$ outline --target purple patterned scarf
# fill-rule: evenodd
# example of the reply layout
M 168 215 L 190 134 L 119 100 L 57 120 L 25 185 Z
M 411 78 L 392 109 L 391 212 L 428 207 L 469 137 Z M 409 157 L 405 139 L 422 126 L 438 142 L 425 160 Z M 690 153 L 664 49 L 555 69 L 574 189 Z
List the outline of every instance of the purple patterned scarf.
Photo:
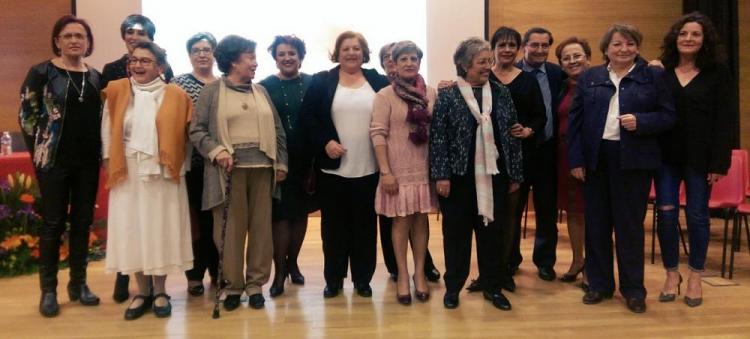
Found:
M 421 75 L 417 74 L 416 78 L 412 81 L 407 81 L 399 77 L 395 77 L 392 81 L 393 89 L 398 96 L 407 103 L 408 109 L 406 121 L 411 124 L 411 130 L 409 135 L 409 139 L 413 144 L 418 145 L 426 143 L 428 139 L 427 127 L 431 120 L 431 115 L 428 109 L 428 102 L 426 96 L 426 85 Z

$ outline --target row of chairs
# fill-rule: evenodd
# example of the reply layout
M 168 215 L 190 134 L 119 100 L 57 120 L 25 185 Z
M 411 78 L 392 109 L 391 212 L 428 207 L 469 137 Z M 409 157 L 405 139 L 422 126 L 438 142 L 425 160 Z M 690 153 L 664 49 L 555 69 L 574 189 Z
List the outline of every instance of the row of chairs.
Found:
M 750 197 L 750 174 L 748 170 L 749 163 L 748 152 L 742 149 L 732 150 L 732 160 L 727 175 L 713 185 L 709 202 L 709 209 L 720 213 L 724 221 L 723 249 L 722 253 L 721 276 L 725 277 L 728 270 L 728 278 L 732 280 L 733 274 L 735 252 L 740 251 L 741 237 L 743 221 L 745 228 L 749 253 L 750 251 L 750 224 L 747 219 L 750 214 L 750 203 L 746 202 L 746 197 Z M 655 249 L 657 224 L 656 220 L 657 208 L 655 199 L 656 195 L 652 184 L 649 200 L 653 207 L 652 222 L 652 248 L 651 263 L 655 263 Z M 686 202 L 684 183 L 680 188 L 680 207 L 685 208 Z M 679 232 L 685 254 L 688 254 L 685 238 L 678 222 Z M 727 270 L 727 250 L 728 246 L 730 251 L 729 266 Z M 729 224 L 732 220 L 731 235 L 729 231 Z

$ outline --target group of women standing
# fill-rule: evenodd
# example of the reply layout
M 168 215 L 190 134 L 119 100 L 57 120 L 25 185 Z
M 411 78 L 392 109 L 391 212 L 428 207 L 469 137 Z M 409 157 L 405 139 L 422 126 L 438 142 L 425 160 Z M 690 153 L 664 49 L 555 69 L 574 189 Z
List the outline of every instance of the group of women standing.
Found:
M 389 77 L 362 66 L 370 60 L 370 49 L 363 35 L 348 30 L 337 37 L 331 59 L 338 66 L 312 76 L 299 72 L 306 53 L 304 42 L 295 36 L 278 36 L 269 48 L 279 72 L 255 84 L 256 42 L 233 34 L 218 41 L 209 33 L 197 33 L 186 44 L 193 71 L 171 80 L 165 51 L 152 41 L 155 29 L 149 19 L 138 15 L 126 18 L 121 31 L 129 53 L 110 65 L 105 88 L 98 72 L 82 62 L 93 51 L 93 36 L 87 22 L 72 16 L 61 17 L 52 33 L 52 47 L 57 57 L 32 67 L 23 86 L 20 122 L 39 178 L 45 224 L 41 231 L 40 313 L 54 317 L 59 311 L 56 295 L 57 253 L 68 212 L 71 220 L 70 300 L 96 306 L 100 299 L 86 285 L 87 244 L 100 165 L 106 167 L 110 192 L 106 270 L 121 273 L 114 295 L 119 302 L 128 299 L 126 275 L 134 274 L 139 291 L 126 310 L 125 319 L 137 319 L 150 309 L 160 318 L 171 315 L 170 297 L 165 290 L 166 274 L 186 271 L 190 295 L 202 295 L 205 270 L 226 293 L 224 309 L 236 310 L 245 292 L 253 309 L 265 306 L 262 288 L 276 266 L 270 296 L 282 295 L 287 276 L 295 284 L 306 283 L 297 261 L 307 225 L 307 212 L 320 205 L 326 299 L 339 295 L 349 268 L 357 295 L 370 298 L 376 262 L 377 214 L 389 219 L 396 264 L 396 300 L 404 306 L 412 303 L 411 283 L 417 300 L 424 302 L 431 296 L 428 283 L 440 274 L 426 261 L 429 232 L 427 214 L 440 208 L 446 269 L 444 307 L 459 307 L 459 294 L 469 275 L 472 233 L 476 236 L 479 277 L 470 286 L 500 310 L 511 310 L 511 303 L 501 291 L 515 291 L 511 261 L 521 186 L 534 166 L 527 159 L 536 142 L 533 135 L 548 134 L 544 96 L 535 78 L 514 63 L 523 43 L 519 31 L 501 26 L 488 42 L 475 37 L 461 41 L 453 56 L 457 78 L 435 90 L 419 75 L 423 51 L 410 40 L 387 45 Z M 566 76 L 555 107 L 559 201 L 567 213 L 574 262 L 560 280 L 571 282 L 584 270 L 585 304 L 594 304 L 611 297 L 615 287 L 611 235 L 614 229 L 620 278 L 619 287 L 631 312 L 644 312 L 646 291 L 643 285 L 643 222 L 652 174 L 656 171 L 659 234 L 667 277 L 658 301 L 674 301 L 680 285 L 676 222 L 677 192 L 681 180 L 686 181 L 691 252 L 686 303 L 693 307 L 701 304 L 700 273 L 704 268 L 709 224 L 707 203 L 711 184 L 728 171 L 729 138 L 716 137 L 732 123 L 731 106 L 719 97 L 731 82 L 727 70 L 718 62 L 716 34 L 709 20 L 695 12 L 676 21 L 665 39 L 660 64 L 650 66 L 638 55 L 642 38 L 635 26 L 611 25 L 599 44 L 606 63 L 589 69 L 592 51 L 586 40 L 572 36 L 558 45 L 555 53 Z M 410 279 L 406 256 L 411 241 L 415 268 Z M 215 61 L 223 75 L 217 78 L 212 71 Z M 126 67 L 119 78 L 113 69 Z

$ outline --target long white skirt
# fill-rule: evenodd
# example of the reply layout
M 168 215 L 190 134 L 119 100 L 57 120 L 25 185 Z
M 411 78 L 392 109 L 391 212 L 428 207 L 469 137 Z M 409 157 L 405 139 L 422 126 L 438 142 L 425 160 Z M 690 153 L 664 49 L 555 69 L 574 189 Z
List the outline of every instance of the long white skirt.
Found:
M 147 275 L 162 275 L 185 272 L 193 267 L 193 261 L 189 211 L 185 179 L 181 175 L 179 184 L 162 176 L 139 176 L 134 173 L 137 164 L 134 157 L 126 157 L 127 166 L 129 170 L 127 178 L 111 189 L 109 193 L 109 200 L 106 269 L 109 272 L 119 272 L 126 274 L 141 272 Z

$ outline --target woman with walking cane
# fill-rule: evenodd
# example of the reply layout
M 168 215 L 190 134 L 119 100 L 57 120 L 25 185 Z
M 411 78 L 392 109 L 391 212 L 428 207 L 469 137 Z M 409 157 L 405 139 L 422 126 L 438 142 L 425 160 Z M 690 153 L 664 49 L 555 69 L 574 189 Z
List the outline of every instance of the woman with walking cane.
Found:
M 285 179 L 287 171 L 287 155 L 285 134 L 278 115 L 265 88 L 252 82 L 257 66 L 254 41 L 230 34 L 216 46 L 214 56 L 223 75 L 218 81 L 206 85 L 197 101 L 194 119 L 191 123 L 190 138 L 196 148 L 207 160 L 204 166 L 204 187 L 202 205 L 203 210 L 212 210 L 214 215 L 214 239 L 220 250 L 220 283 L 227 295 L 223 303 L 225 309 L 231 311 L 240 306 L 240 297 L 244 291 L 249 297 L 249 306 L 256 309 L 262 308 L 265 302 L 261 288 L 269 279 L 273 253 L 271 219 L 271 199 L 276 183 Z M 245 250 L 246 237 L 249 241 Z M 226 287 L 221 283 L 227 280 Z

